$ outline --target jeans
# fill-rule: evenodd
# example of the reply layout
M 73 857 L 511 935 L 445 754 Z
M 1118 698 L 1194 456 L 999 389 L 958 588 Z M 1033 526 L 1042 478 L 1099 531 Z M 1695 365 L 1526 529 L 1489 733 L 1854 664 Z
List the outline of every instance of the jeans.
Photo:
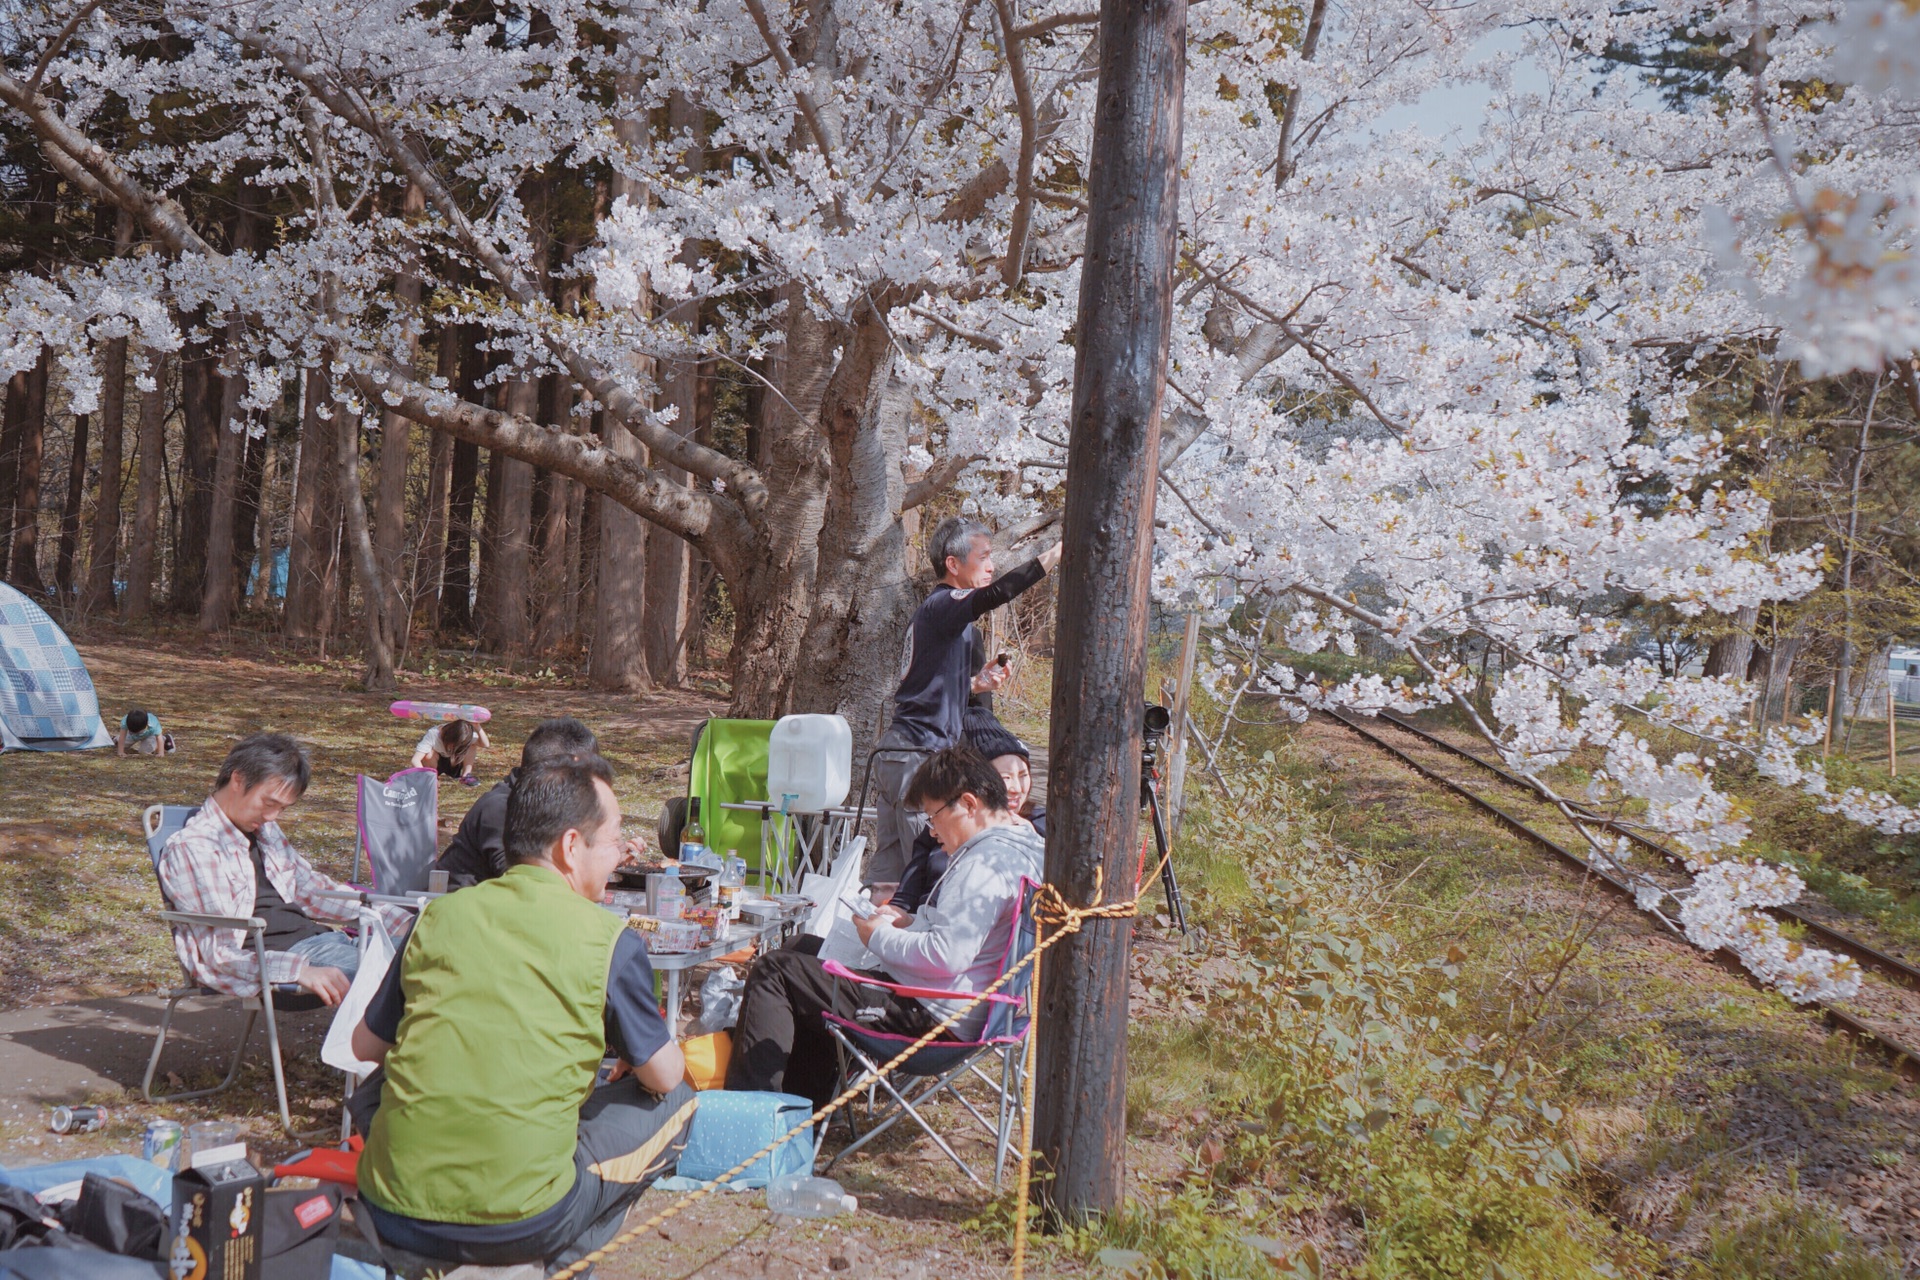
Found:
M 581 1108 L 575 1158 L 576 1184 L 561 1204 L 526 1221 L 527 1233 L 512 1232 L 510 1224 L 477 1228 L 455 1224 L 438 1224 L 387 1212 L 361 1197 L 383 1243 L 446 1262 L 487 1266 L 509 1266 L 536 1261 L 556 1270 L 603 1246 L 618 1233 L 631 1206 L 654 1180 L 672 1170 L 685 1146 L 696 1103 L 695 1091 L 684 1080 L 666 1095 L 651 1095 L 631 1077 L 595 1088 Z M 385 1073 L 377 1070 L 355 1093 L 348 1106 L 360 1131 L 365 1134 L 378 1107 Z
M 899 883 L 907 866 L 916 838 L 927 825 L 924 813 L 905 806 L 902 799 L 919 767 L 932 752 L 905 748 L 887 747 L 883 745 L 873 763 L 876 819 L 876 842 L 863 873 L 863 883 Z
M 357 973 L 360 961 L 360 951 L 355 939 L 339 930 L 329 929 L 323 933 L 309 937 L 287 948 L 287 953 L 303 956 L 311 966 L 337 968 L 351 981 Z

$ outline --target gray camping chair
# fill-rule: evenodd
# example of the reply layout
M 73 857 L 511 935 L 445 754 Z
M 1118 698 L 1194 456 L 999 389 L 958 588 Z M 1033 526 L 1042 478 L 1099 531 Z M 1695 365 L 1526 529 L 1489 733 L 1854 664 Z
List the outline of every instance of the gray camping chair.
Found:
M 235 1079 L 256 1020 L 264 1014 L 278 1106 L 283 1127 L 290 1136 L 306 1139 L 292 1127 L 276 1013 L 310 1011 L 326 1007 L 321 998 L 290 984 L 266 984 L 265 921 L 258 917 L 231 917 L 176 911 L 161 889 L 165 908 L 159 915 L 172 931 L 186 926 L 243 930 L 258 965 L 261 995 L 237 997 L 199 985 L 180 986 L 167 991 L 165 1010 L 142 1082 L 141 1094 L 148 1103 L 183 1100 L 213 1095 L 229 1087 Z M 227 1072 L 219 1084 L 210 1088 L 155 1095 L 152 1086 L 178 1003 L 191 997 L 238 1001 L 247 1016 Z M 160 855 L 167 842 L 199 807 L 154 804 L 145 809 L 141 822 L 157 881 Z

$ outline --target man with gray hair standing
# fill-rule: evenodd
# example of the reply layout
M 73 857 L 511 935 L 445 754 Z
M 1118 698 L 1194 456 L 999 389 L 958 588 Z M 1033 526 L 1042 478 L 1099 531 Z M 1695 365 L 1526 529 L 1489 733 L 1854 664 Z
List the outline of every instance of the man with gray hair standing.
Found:
M 341 888 L 291 846 L 276 819 L 302 796 L 310 781 L 310 764 L 303 749 L 287 734 L 255 733 L 237 744 L 222 763 L 210 798 L 167 842 L 156 865 L 163 894 L 173 909 L 188 913 L 263 919 L 267 981 L 275 985 L 293 984 L 335 1006 L 345 995 L 359 964 L 356 941 L 320 920 L 349 921 L 356 915 L 353 899 L 320 897 L 321 892 Z M 229 995 L 260 995 L 259 964 L 242 930 L 189 926 L 174 930 L 176 951 L 192 982 Z M 390 906 L 380 911 L 389 933 L 401 931 L 410 916 Z
M 939 582 L 915 612 L 909 626 L 900 684 L 895 695 L 892 721 L 876 747 L 881 754 L 875 764 L 877 841 L 862 878 L 869 884 L 898 883 L 925 817 L 901 802 L 914 775 L 928 755 L 961 741 L 964 711 L 971 693 L 994 691 L 1006 679 L 1007 667 L 992 662 L 977 667 L 971 658 L 979 645 L 975 621 L 1038 583 L 1062 558 L 1058 544 L 996 581 L 989 530 L 977 520 L 959 516 L 943 519 L 928 538 L 928 555 Z

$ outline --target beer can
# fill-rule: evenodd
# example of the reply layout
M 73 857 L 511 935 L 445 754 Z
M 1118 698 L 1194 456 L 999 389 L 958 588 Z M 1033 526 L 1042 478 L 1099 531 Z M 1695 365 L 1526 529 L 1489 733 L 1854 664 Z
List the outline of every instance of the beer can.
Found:
M 105 1108 L 86 1106 L 62 1107 L 53 1109 L 49 1128 L 56 1134 L 64 1135 L 97 1131 L 105 1127 L 110 1117 L 109 1111 Z
M 177 1173 L 180 1150 L 184 1133 L 183 1127 L 178 1123 L 165 1120 L 153 1120 L 146 1125 L 143 1140 L 143 1159 L 161 1168 Z

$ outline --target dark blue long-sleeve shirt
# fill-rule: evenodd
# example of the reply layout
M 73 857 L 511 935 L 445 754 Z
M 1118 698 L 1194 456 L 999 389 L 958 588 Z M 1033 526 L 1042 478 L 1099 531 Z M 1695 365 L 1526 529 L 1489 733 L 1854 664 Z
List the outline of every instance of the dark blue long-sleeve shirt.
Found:
M 894 715 L 882 745 L 939 750 L 961 740 L 963 715 L 971 689 L 970 633 L 977 618 L 1010 601 L 1043 579 L 1046 571 L 1037 558 L 976 590 L 938 585 L 915 611 L 908 632 L 901 680 L 894 698 Z

